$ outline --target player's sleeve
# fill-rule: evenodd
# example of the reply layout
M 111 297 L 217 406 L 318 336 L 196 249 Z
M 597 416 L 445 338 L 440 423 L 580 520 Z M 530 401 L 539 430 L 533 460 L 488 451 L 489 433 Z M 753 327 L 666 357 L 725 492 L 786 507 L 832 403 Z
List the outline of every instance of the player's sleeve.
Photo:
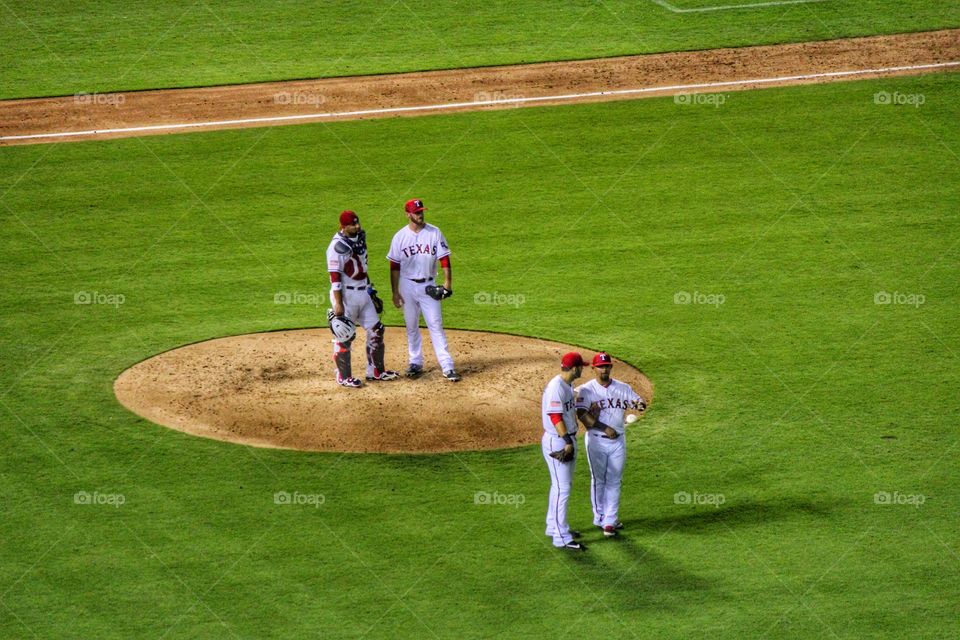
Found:
M 331 287 L 332 290 L 340 290 L 342 286 L 340 275 L 342 271 L 342 256 L 336 252 L 334 245 L 331 241 L 326 253 L 327 265 L 327 270 L 330 275 Z
M 575 393 L 576 397 L 575 408 L 578 410 L 589 410 L 591 402 L 591 395 L 589 389 L 586 385 L 582 385 L 576 388 Z
M 555 425 L 559 421 L 553 416 L 560 416 L 562 420 L 563 410 L 563 402 L 558 384 L 551 383 L 545 391 L 545 410 Z
M 399 245 L 398 235 L 394 236 L 391 242 L 390 248 L 387 255 L 387 259 L 393 263 L 399 264 L 401 261 L 401 253 Z
M 451 252 L 448 245 L 447 241 L 443 233 L 438 230 L 438 248 L 437 259 L 440 259 L 449 256 Z

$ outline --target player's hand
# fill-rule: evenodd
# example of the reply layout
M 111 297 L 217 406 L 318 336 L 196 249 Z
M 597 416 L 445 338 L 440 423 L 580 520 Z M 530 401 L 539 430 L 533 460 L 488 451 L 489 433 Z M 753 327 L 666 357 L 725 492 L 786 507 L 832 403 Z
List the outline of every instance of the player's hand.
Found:
M 342 303 L 335 302 L 334 307 L 334 315 L 337 316 L 343 316 L 344 314 L 344 308 L 342 304 Z
M 611 439 L 615 439 L 620 435 L 611 427 L 607 426 L 604 431 L 604 437 Z
M 396 308 L 400 308 L 404 305 L 404 301 L 400 293 L 395 291 L 392 296 L 393 300 L 393 303 Z

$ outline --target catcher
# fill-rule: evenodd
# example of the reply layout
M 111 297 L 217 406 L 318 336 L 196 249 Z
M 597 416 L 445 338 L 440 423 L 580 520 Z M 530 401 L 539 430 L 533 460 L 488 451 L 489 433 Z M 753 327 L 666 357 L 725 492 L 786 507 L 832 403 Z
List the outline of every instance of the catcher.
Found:
M 339 216 L 340 229 L 333 237 L 327 249 L 326 257 L 331 286 L 330 297 L 333 308 L 328 311 L 328 322 L 334 335 L 334 360 L 337 370 L 337 382 L 344 387 L 357 388 L 362 386 L 362 382 L 351 375 L 351 345 L 355 337 L 355 325 L 359 324 L 366 330 L 367 381 L 385 381 L 398 379 L 399 373 L 385 368 L 384 326 L 379 316 L 383 309 L 383 303 L 369 279 L 367 271 L 367 249 L 365 235 L 355 211 L 345 210 Z

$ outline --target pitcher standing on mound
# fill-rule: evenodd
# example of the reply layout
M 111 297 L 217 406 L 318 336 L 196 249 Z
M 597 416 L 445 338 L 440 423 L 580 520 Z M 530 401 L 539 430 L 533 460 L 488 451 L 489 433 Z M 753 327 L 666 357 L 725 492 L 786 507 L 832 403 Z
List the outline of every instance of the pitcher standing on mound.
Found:
M 410 378 L 416 378 L 423 374 L 422 341 L 419 326 L 419 318 L 422 314 L 430 334 L 433 347 L 444 377 L 454 383 L 462 379 L 455 370 L 442 323 L 441 300 L 452 295 L 452 275 L 450 261 L 450 249 L 442 232 L 435 226 L 424 222 L 424 203 L 419 199 L 406 201 L 405 210 L 409 223 L 398 231 L 393 238 L 387 258 L 390 262 L 392 291 L 394 306 L 403 309 L 408 342 L 409 362 L 405 375 Z M 442 287 L 435 286 L 438 261 L 442 270 L 444 281 Z

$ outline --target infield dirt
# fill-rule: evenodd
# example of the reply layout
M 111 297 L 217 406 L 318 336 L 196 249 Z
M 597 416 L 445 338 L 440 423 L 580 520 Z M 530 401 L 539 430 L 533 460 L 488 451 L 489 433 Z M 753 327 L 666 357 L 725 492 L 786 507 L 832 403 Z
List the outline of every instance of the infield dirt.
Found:
M 540 403 L 544 386 L 559 370 L 560 356 L 575 349 L 589 359 L 593 352 L 564 344 L 519 336 L 447 329 L 448 340 L 463 379 L 455 384 L 443 378 L 433 359 L 428 332 L 424 333 L 425 375 L 415 380 L 368 382 L 360 389 L 343 388 L 335 382 L 330 331 L 325 328 L 269 332 L 214 339 L 163 352 L 124 371 L 114 383 L 115 396 L 131 411 L 154 422 L 189 434 L 254 446 L 318 451 L 408 453 L 432 453 L 517 447 L 539 442 L 542 433 Z M 628 383 L 649 402 L 653 394 L 652 382 L 634 367 L 615 359 L 613 376 Z M 406 338 L 403 328 L 389 327 L 386 332 L 387 364 L 399 368 L 406 363 Z M 361 330 L 353 349 L 353 376 L 363 378 L 366 361 Z M 576 385 L 592 379 L 592 371 L 588 366 Z
M 0 101 L 0 145 L 148 135 L 200 130 L 427 114 L 450 111 L 515 108 L 514 99 L 644 89 L 650 93 L 591 95 L 525 103 L 535 105 L 631 99 L 690 93 L 729 91 L 778 86 L 928 73 L 932 69 L 906 69 L 902 67 L 960 62 L 960 29 L 800 43 L 684 52 L 587 60 L 384 75 L 348 77 L 186 89 L 161 90 Z M 803 78 L 797 76 L 878 69 L 900 67 L 897 71 Z M 76 136 L 3 140 L 7 137 L 67 132 L 90 132 Z M 103 129 L 117 129 L 187 124 L 186 128 L 107 132 Z M 280 122 L 235 122 L 243 119 L 302 116 L 306 118 Z M 793 78 L 759 84 L 735 84 L 749 79 Z M 688 85 L 730 83 L 719 87 L 692 87 Z M 385 114 L 382 109 L 417 109 Z M 486 101 L 491 104 L 450 106 Z M 941 71 L 960 70 L 960 66 L 950 66 Z

